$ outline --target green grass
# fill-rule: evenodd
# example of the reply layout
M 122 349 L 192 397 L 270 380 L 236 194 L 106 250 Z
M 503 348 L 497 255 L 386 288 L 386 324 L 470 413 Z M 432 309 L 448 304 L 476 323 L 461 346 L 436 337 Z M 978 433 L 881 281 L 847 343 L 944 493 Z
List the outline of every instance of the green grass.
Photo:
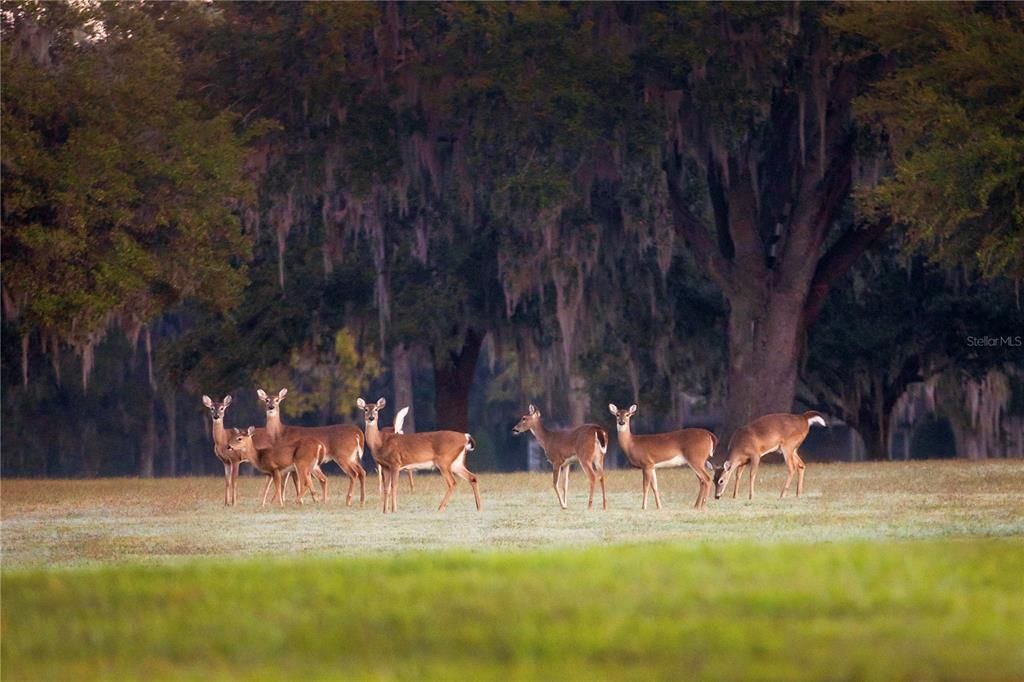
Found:
M 446 514 L 434 511 L 443 491 L 437 476 L 418 476 L 415 495 L 402 483 L 398 514 L 383 516 L 373 493 L 365 509 L 344 507 L 339 476 L 332 476 L 333 498 L 325 505 L 260 510 L 255 507 L 259 480 L 243 478 L 239 507 L 224 508 L 218 479 L 59 481 L 2 480 L 2 571 L 0 582 L 0 669 L 4 680 L 67 679 L 521 678 L 876 679 L 1024 679 L 1024 589 L 1024 462 L 809 465 L 805 497 L 777 500 L 784 473 L 781 467 L 762 467 L 756 500 L 711 500 L 705 513 L 691 510 L 697 484 L 687 471 L 667 471 L 659 475 L 665 509 L 640 511 L 640 473 L 620 470 L 609 475 L 609 509 L 586 511 L 583 476 L 573 475 L 569 511 L 559 510 L 547 474 L 480 475 L 485 511 L 476 513 L 468 487 L 462 484 Z
M 989 540 L 762 546 L 742 543 L 685 547 L 662 544 L 516 553 L 412 553 L 396 557 L 328 558 L 233 562 L 208 561 L 164 567 L 113 566 L 78 571 L 21 571 L 3 578 L 2 660 L 5 679 L 160 678 L 440 678 L 455 679 L 557 678 L 850 679 L 1020 679 L 1024 674 L 1024 649 L 1020 646 L 1024 613 L 1020 568 L 1024 563 L 1024 542 Z

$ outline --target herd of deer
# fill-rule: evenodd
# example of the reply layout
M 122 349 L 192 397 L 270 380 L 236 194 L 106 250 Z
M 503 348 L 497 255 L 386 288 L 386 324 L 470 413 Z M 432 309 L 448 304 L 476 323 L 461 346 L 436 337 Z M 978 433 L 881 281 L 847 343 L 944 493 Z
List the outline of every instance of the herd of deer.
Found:
M 288 393 L 286 388 L 271 396 L 259 388 L 256 393 L 266 408 L 266 427 L 226 430 L 223 417 L 232 400 L 230 395 L 217 403 L 204 394 L 202 403 L 211 411 L 214 452 L 224 465 L 226 506 L 237 502 L 237 481 L 240 463 L 247 462 L 266 476 L 261 503 L 265 507 L 272 482 L 276 487 L 275 501 L 283 505 L 285 484 L 293 473 L 297 504 L 301 504 L 307 490 L 318 501 L 312 478 L 318 479 L 324 501 L 327 497 L 327 479 L 321 467 L 329 461 L 336 462 L 350 479 L 346 503 L 352 505 L 355 482 L 359 483 L 361 505 L 365 502 L 365 471 L 361 460 L 368 444 L 378 472 L 378 488 L 385 512 L 397 510 L 397 485 L 400 472 L 408 471 L 410 487 L 414 487 L 411 470 L 437 468 L 447 488 L 438 510 L 445 510 L 457 485 L 456 475 L 470 482 L 478 511 L 481 507 L 478 477 L 467 469 L 464 459 L 476 447 L 472 434 L 450 431 L 403 433 L 403 423 L 408 406 L 397 413 L 394 428 L 379 426 L 379 413 L 387 404 L 383 397 L 373 404 L 357 399 L 365 421 L 365 432 L 352 424 L 308 427 L 283 424 L 279 405 Z M 803 491 L 805 465 L 798 451 L 813 424 L 827 425 L 822 415 L 816 412 L 764 415 L 737 430 L 730 441 L 726 461 L 716 469 L 711 462 L 718 441 L 714 434 L 704 429 L 692 428 L 657 434 L 633 435 L 629 422 L 637 411 L 637 404 L 623 410 L 611 403 L 608 408 L 616 420 L 619 443 L 630 465 L 643 471 L 642 510 L 647 508 L 648 494 L 652 489 L 657 509 L 662 507 L 657 480 L 657 468 L 689 466 L 698 479 L 699 489 L 695 509 L 704 509 L 713 487 L 716 499 L 720 498 L 732 475 L 736 474 L 733 497 L 737 495 L 743 468 L 749 466 L 749 492 L 751 500 L 761 457 L 780 451 L 789 472 L 779 497 L 784 497 L 796 473 L 798 497 Z M 545 428 L 540 412 L 532 404 L 513 429 L 514 435 L 532 431 L 553 467 L 553 485 L 561 508 L 567 509 L 569 470 L 575 460 L 590 480 L 588 508 L 592 508 L 596 484 L 600 482 L 603 508 L 607 508 L 603 460 L 609 443 L 608 432 L 599 425 L 587 424 L 571 430 L 552 430 Z

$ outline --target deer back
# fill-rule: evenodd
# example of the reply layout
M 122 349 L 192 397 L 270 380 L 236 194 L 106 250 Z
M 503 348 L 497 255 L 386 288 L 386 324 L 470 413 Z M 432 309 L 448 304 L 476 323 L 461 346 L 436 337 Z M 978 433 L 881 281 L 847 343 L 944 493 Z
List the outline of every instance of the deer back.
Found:
M 468 447 L 472 439 L 468 434 L 452 431 L 437 431 L 409 434 L 393 434 L 383 442 L 381 458 L 390 465 L 403 466 L 413 464 L 432 462 L 451 462 Z

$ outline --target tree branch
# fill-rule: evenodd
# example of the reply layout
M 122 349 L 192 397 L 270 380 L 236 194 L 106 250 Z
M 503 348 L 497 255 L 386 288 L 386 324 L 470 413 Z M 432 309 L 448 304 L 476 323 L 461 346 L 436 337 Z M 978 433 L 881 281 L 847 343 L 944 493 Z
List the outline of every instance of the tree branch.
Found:
M 669 195 L 674 227 L 677 233 L 684 237 L 698 264 L 713 281 L 724 290 L 728 287 L 731 277 L 731 263 L 725 258 L 705 226 L 704 221 L 691 211 L 679 188 L 679 168 L 670 160 L 666 159 L 663 164 Z
M 849 271 L 857 260 L 884 235 L 891 225 L 891 219 L 885 218 L 867 226 L 852 229 L 843 234 L 829 249 L 819 261 L 813 276 L 804 308 L 804 330 L 809 329 L 817 320 L 832 285 Z

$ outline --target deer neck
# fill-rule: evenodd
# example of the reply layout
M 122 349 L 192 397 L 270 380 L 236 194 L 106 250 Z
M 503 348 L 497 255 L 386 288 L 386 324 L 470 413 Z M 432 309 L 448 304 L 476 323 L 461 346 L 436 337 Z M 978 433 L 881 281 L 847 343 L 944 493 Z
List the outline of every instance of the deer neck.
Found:
M 365 436 L 366 442 L 375 453 L 379 448 L 383 440 L 379 425 L 379 417 L 372 422 L 367 422 L 365 428 Z
M 273 415 L 268 414 L 266 421 L 266 432 L 271 441 L 275 441 L 282 436 L 285 429 L 280 417 L 280 411 Z
M 549 452 L 550 433 L 544 426 L 542 419 L 538 419 L 536 425 L 530 429 L 539 443 L 546 452 Z
M 633 435 L 631 431 L 631 423 L 629 422 L 622 426 L 619 426 L 616 420 L 617 438 L 620 446 L 628 458 L 633 461 L 633 452 L 634 442 Z
M 224 421 L 222 417 L 221 419 L 212 419 L 212 436 L 215 443 L 218 447 L 224 448 L 228 441 L 227 432 L 224 426 Z

